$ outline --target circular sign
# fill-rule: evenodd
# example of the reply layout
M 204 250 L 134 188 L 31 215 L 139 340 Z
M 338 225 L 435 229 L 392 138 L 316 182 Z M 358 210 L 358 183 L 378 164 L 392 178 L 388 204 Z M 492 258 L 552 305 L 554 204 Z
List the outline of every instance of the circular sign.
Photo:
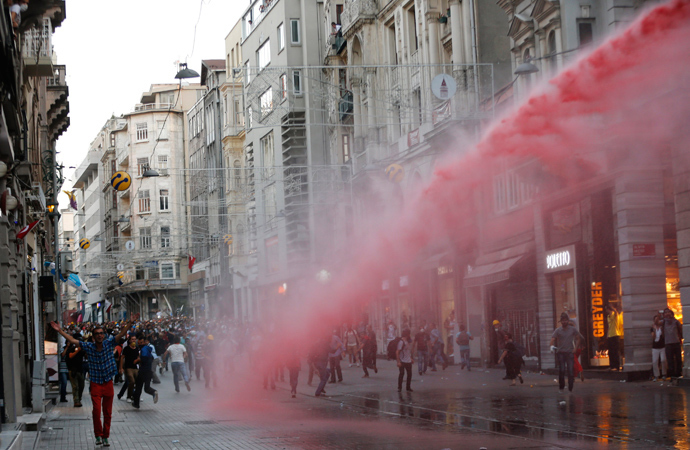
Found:
M 126 172 L 122 171 L 117 171 L 111 178 L 110 183 L 115 190 L 120 191 L 125 191 L 130 187 L 131 183 L 131 179 L 130 175 Z
M 397 164 L 390 164 L 385 170 L 386 175 L 391 182 L 399 183 L 403 180 L 404 176 L 404 169 L 401 165 Z
M 431 86 L 433 94 L 440 100 L 447 100 L 451 98 L 455 95 L 457 88 L 457 84 L 453 77 L 449 75 L 445 74 L 438 74 L 432 81 Z
M 134 250 L 135 246 L 134 241 L 130 240 L 128 241 L 127 241 L 125 245 L 126 249 L 130 251 L 133 250 Z
M 224 240 L 225 244 L 230 245 L 233 243 L 233 239 L 231 234 L 227 234 L 224 236 Z
M 89 248 L 90 246 L 90 242 L 88 239 L 84 238 L 80 240 L 79 243 L 80 248 L 84 249 L 85 250 Z
M 124 265 L 122 264 L 118 264 L 117 266 L 117 270 L 120 271 L 124 270 Z

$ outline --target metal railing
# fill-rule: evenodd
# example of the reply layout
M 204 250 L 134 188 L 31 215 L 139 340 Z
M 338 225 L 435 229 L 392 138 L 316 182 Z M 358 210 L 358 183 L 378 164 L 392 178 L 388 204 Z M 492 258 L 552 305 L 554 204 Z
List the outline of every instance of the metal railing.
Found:
M 148 104 L 140 104 L 135 106 L 135 111 L 146 111 L 162 109 L 163 110 L 168 110 L 173 108 L 174 104 L 170 103 L 150 103 Z
M 48 58 L 52 60 L 53 53 L 52 38 L 52 30 L 50 18 L 43 18 L 42 24 L 35 28 L 30 29 L 24 32 L 22 50 L 22 57 L 29 59 L 36 59 L 37 61 L 42 58 Z

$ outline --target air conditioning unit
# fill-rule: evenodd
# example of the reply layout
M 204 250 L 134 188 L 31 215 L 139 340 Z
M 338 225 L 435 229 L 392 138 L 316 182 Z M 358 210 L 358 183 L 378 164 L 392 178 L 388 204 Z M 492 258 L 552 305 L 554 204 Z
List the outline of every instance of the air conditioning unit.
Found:
M 160 176 L 167 176 L 169 175 L 168 171 L 169 169 L 165 168 L 167 169 L 159 169 L 159 171 L 158 171 Z

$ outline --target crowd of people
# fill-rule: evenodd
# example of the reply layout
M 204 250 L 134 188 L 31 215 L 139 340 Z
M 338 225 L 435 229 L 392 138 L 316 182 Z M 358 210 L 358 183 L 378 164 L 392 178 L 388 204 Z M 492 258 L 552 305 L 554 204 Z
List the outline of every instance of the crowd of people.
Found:
M 120 385 L 117 400 L 130 402 L 133 408 L 140 408 L 142 392 L 151 395 L 153 403 L 158 403 L 158 391 L 151 386 L 161 382 L 158 376 L 171 371 L 175 390 L 179 394 L 181 383 L 190 392 L 192 377 L 203 381 L 206 389 L 217 388 L 219 371 L 225 376 L 233 372 L 236 361 L 243 359 L 263 375 L 263 389 L 276 389 L 276 381 L 285 381 L 285 368 L 288 372 L 291 396 L 296 397 L 299 374 L 304 360 L 308 371 L 307 385 L 312 388 L 316 374 L 318 381 L 314 395 L 318 397 L 326 395 L 326 385 L 343 382 L 342 360 L 363 370 L 362 378 L 370 378 L 370 371 L 378 374 L 377 357 L 381 352 L 397 364 L 399 371 L 397 382 L 398 393 L 402 391 L 404 380 L 406 391 L 412 392 L 412 373 L 416 357 L 418 375 L 425 375 L 427 371 L 436 372 L 439 365 L 445 370 L 451 362 L 444 349 L 452 351 L 453 343 L 457 344 L 458 354 L 453 357 L 462 370 L 471 370 L 470 343 L 474 338 L 464 324 L 458 324 L 458 332 L 452 331 L 456 323 L 453 316 L 443 324 L 448 334 L 445 343 L 437 324 L 422 321 L 414 334 L 409 326 L 405 326 L 399 336 L 397 326 L 391 321 L 384 330 L 386 349 L 379 352 L 377 337 L 372 325 L 361 322 L 356 326 L 345 324 L 329 332 L 312 335 L 309 345 L 285 340 L 279 330 L 231 321 L 198 321 L 181 317 L 147 321 L 68 324 L 63 328 L 53 321 L 50 326 L 61 335 L 59 377 L 61 402 L 67 402 L 67 382 L 71 382 L 74 407 L 80 407 L 87 377 L 93 406 L 94 431 L 97 445 L 108 446 L 115 385 Z M 682 365 L 680 350 L 682 339 L 682 326 L 668 308 L 655 317 L 651 329 L 654 379 L 680 376 Z M 549 344 L 555 356 L 559 375 L 559 388 L 562 393 L 567 385 L 572 392 L 575 378 L 583 374 L 578 358 L 585 340 L 569 316 L 564 312 Z M 522 369 L 526 349 L 506 331 L 497 319 L 492 323 L 499 345 L 498 364 L 505 364 L 506 374 L 503 380 L 509 380 L 511 387 L 523 382 Z M 609 321 L 620 320 L 614 310 Z

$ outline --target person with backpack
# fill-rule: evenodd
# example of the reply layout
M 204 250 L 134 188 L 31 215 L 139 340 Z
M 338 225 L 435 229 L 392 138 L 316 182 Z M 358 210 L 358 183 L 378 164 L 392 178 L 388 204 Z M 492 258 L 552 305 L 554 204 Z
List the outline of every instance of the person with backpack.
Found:
M 503 352 L 498 361 L 500 363 L 505 360 L 505 364 L 507 373 L 507 377 L 511 382 L 510 386 L 516 386 L 515 378 L 519 379 L 521 384 L 524 383 L 521 373 L 521 367 L 524 363 L 523 356 L 518 349 L 513 341 L 512 334 L 505 332 L 505 343 Z
M 414 361 L 412 356 L 413 348 L 413 342 L 411 338 L 411 334 L 409 328 L 402 331 L 402 337 L 399 341 L 397 347 L 396 356 L 397 364 L 399 368 L 398 387 L 398 392 L 402 392 L 402 384 L 405 372 L 407 372 L 406 389 L 409 392 L 413 392 L 411 387 L 412 367 Z
M 472 335 L 466 330 L 466 326 L 463 324 L 459 324 L 459 331 L 456 336 L 456 342 L 459 347 L 461 370 L 463 370 L 467 365 L 467 370 L 471 372 L 470 355 L 470 340 L 474 340 L 473 339 Z

